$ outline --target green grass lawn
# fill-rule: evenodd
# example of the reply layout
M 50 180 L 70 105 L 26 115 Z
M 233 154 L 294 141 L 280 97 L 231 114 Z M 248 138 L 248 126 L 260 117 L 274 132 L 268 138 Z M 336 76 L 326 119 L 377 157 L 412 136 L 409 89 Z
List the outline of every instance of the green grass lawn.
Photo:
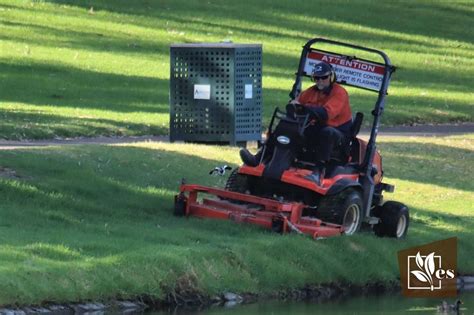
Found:
M 398 68 L 391 84 L 384 124 L 473 121 L 474 51 L 474 26 L 472 2 L 420 1 L 334 1 L 315 4 L 309 1 L 202 1 L 196 0 L 160 1 L 144 0 L 136 1 L 0 0 L 0 138 L 11 139 L 67 137 L 82 136 L 168 134 L 168 113 L 169 47 L 171 43 L 196 42 L 216 42 L 226 39 L 239 43 L 263 43 L 263 91 L 265 121 L 275 106 L 282 106 L 287 102 L 302 45 L 310 38 L 320 36 L 385 50 Z M 351 101 L 355 110 L 367 111 L 373 106 L 374 94 L 350 89 Z
M 385 181 L 396 185 L 396 192 L 385 197 L 406 203 L 411 211 L 411 226 L 406 240 L 383 239 L 367 234 L 316 241 L 299 235 L 279 235 L 251 226 L 211 220 L 177 218 L 172 215 L 173 197 L 183 176 L 191 183 L 222 186 L 226 178 L 207 176 L 210 169 L 225 162 L 235 166 L 239 161 L 237 148 L 183 144 L 147 143 L 105 146 L 88 145 L 0 151 L 0 284 L 0 305 L 21 305 L 51 301 L 58 302 L 132 297 L 143 294 L 161 297 L 170 292 L 188 290 L 211 295 L 229 290 L 236 292 L 268 292 L 314 284 L 343 281 L 361 284 L 371 281 L 396 281 L 398 275 L 397 250 L 454 236 L 458 236 L 458 269 L 463 274 L 474 274 L 473 192 L 474 186 L 469 175 L 474 161 L 474 135 L 442 138 L 381 138 L 379 147 L 384 158 Z

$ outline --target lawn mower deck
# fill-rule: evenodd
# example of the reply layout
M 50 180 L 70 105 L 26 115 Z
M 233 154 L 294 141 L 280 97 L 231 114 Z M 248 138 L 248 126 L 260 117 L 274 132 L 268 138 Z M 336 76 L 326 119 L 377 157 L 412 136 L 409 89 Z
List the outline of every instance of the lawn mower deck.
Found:
M 303 211 L 306 206 L 302 203 L 297 202 L 281 201 L 214 188 L 197 185 L 183 184 L 180 188 L 180 193 L 175 196 L 175 210 L 174 214 L 178 216 L 193 216 L 207 218 L 230 220 L 239 223 L 248 223 L 255 224 L 279 233 L 285 233 L 292 232 L 308 234 L 315 239 L 341 235 L 344 233 L 344 228 L 340 225 L 323 222 L 322 220 L 308 216 L 303 216 Z M 206 197 L 200 199 L 201 195 L 208 196 L 212 196 L 212 198 Z

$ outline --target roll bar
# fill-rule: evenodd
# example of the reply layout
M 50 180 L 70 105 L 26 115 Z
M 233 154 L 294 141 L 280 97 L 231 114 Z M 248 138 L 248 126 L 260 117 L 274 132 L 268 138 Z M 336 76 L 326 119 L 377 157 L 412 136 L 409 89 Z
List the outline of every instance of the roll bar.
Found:
M 384 71 L 381 85 L 378 91 L 378 96 L 374 108 L 371 112 L 374 118 L 364 160 L 361 166 L 361 183 L 364 193 L 364 204 L 367 216 L 369 215 L 374 187 L 373 174 L 373 168 L 372 164 L 376 150 L 376 139 L 380 123 L 380 119 L 383 113 L 385 105 L 385 99 L 392 74 L 396 68 L 392 65 L 388 56 L 382 51 L 342 42 L 321 38 L 315 38 L 310 40 L 303 46 L 295 81 L 289 95 L 291 99 L 295 99 L 300 94 L 301 90 L 302 77 L 305 76 L 305 67 L 308 54 L 311 50 L 312 46 L 317 43 L 325 43 L 337 46 L 341 46 L 376 54 L 382 57 L 384 61 Z M 347 58 L 355 58 L 352 56 L 347 56 Z

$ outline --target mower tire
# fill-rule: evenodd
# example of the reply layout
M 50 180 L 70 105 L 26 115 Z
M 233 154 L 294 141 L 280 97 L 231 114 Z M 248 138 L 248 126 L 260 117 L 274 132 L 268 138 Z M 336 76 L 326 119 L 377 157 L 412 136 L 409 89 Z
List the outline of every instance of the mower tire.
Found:
M 378 210 L 376 216 L 380 218 L 380 223 L 374 226 L 374 231 L 377 236 L 382 237 L 391 237 L 399 239 L 403 239 L 406 235 L 408 230 L 409 222 L 409 211 L 406 205 L 402 203 L 394 201 L 387 201 Z
M 238 173 L 238 167 L 231 172 L 225 186 L 225 190 L 241 193 L 248 193 L 249 189 L 247 176 Z
M 284 223 L 282 219 L 280 218 L 272 218 L 271 230 L 276 233 L 282 234 L 283 233 Z
M 317 217 L 324 221 L 341 225 L 345 228 L 345 235 L 351 235 L 355 233 L 360 229 L 363 219 L 363 203 L 361 194 L 357 189 L 349 188 L 335 195 L 325 196 L 321 198 L 317 211 Z
M 172 213 L 176 216 L 184 216 L 186 213 L 186 199 L 179 195 L 178 195 L 176 196 L 175 197 L 174 212 Z
M 230 191 L 239 193 L 248 194 L 249 190 L 248 179 L 246 175 L 240 174 L 238 172 L 238 167 L 231 172 L 231 173 L 228 178 L 224 189 Z M 228 201 L 234 204 L 245 204 L 245 202 L 230 199 L 222 197 L 219 197 L 219 199 Z

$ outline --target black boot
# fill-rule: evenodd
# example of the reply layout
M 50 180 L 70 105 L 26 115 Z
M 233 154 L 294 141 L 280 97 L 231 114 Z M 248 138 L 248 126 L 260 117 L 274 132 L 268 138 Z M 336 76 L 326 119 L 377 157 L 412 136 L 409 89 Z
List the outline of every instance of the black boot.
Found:
M 247 149 L 243 148 L 242 148 L 239 153 L 240 153 L 240 156 L 244 164 L 254 167 L 258 165 L 262 156 L 262 150 L 259 150 L 256 154 L 256 155 L 251 154 Z

